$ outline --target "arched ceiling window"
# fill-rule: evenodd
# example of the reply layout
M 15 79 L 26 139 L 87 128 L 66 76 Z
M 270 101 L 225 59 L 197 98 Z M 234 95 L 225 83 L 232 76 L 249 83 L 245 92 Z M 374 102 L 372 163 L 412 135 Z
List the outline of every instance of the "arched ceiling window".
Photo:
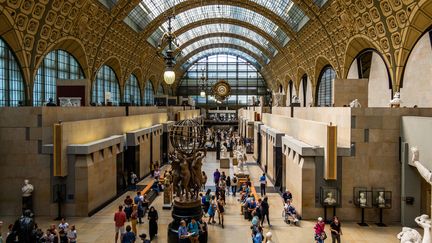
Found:
M 170 1 L 164 0 L 142 0 L 131 12 L 124 21 L 137 30 L 144 30 L 148 25 L 151 22 L 159 16 L 171 8 L 185 1 L 186 0 L 174 0 Z M 246 2 L 253 2 L 274 13 L 279 16 L 295 31 L 299 31 L 309 19 L 301 9 L 291 0 L 244 0 L 245 4 L 249 4 Z M 211 18 L 212 12 L 215 13 L 215 8 L 219 8 L 217 12 L 221 12 L 225 15 L 232 15 L 233 13 L 237 15 L 244 15 L 249 13 L 239 12 L 233 9 L 236 7 L 230 6 L 218 5 L 212 6 L 204 5 L 197 9 L 187 14 L 187 17 L 192 18 L 196 18 L 200 15 L 207 15 L 206 18 Z M 181 27 L 185 25 L 184 23 L 180 23 Z M 219 17 L 225 17 L 224 15 Z
M 0 38 L 0 106 L 18 106 L 20 102 L 25 103 L 24 81 L 21 72 L 21 68 L 16 59 L 13 53 L 7 44 Z
M 206 24 L 208 25 L 203 25 L 189 30 L 176 37 L 181 46 L 182 45 L 187 42 L 198 37 L 213 34 L 221 34 L 232 33 L 254 41 L 255 42 L 265 49 L 274 56 L 277 54 L 277 50 L 270 42 L 270 41 L 259 34 L 247 28 L 241 26 L 230 24 Z
M 99 70 L 97 74 L 96 79 L 93 83 L 92 92 L 92 102 L 97 105 L 101 104 L 105 104 L 105 98 L 107 98 L 107 102 L 111 102 L 115 105 L 118 105 L 120 98 L 119 83 L 116 75 L 113 69 L 107 65 L 103 65 Z M 109 91 L 111 98 L 107 97 Z
M 201 47 L 212 44 L 231 44 L 243 47 L 249 50 L 254 53 L 258 56 L 262 58 L 266 63 L 266 65 L 269 61 L 269 59 L 261 50 L 249 43 L 235 38 L 227 37 L 210 37 L 212 38 L 208 38 L 197 41 L 188 46 L 187 46 L 181 51 L 183 56 L 186 56 L 193 51 Z
M 326 66 L 321 72 L 319 80 L 318 88 L 316 96 L 316 100 L 317 106 L 324 106 L 328 107 L 332 106 L 333 98 L 333 83 L 336 76 L 335 72 L 331 66 Z
M 247 60 L 242 57 L 231 54 L 210 54 L 207 56 L 203 56 L 195 61 L 187 70 L 181 80 L 177 89 L 177 95 L 182 96 L 191 96 L 196 100 L 197 104 L 213 106 L 218 104 L 211 95 L 211 86 L 221 79 L 225 80 L 231 85 L 231 91 L 230 96 L 223 102 L 228 105 L 246 105 L 253 99 L 257 100 L 259 96 L 268 95 L 266 82 L 258 70 Z M 207 97 L 201 97 L 200 94 L 204 87 L 201 78 L 204 71 L 207 79 Z
M 220 54 L 230 54 L 241 57 L 245 60 L 246 60 L 258 70 L 260 70 L 261 66 L 257 60 L 251 56 L 246 53 L 240 51 L 236 49 L 228 48 L 211 48 L 198 53 L 190 58 L 182 65 L 182 70 L 186 70 L 198 60 L 208 56 Z
M 64 79 L 68 80 L 77 79 L 83 79 L 84 75 L 81 67 L 77 60 L 69 53 L 65 51 L 61 50 L 55 50 L 48 53 L 44 58 L 37 71 L 34 84 L 33 95 L 33 106 L 41 106 L 48 102 L 51 97 L 56 104 L 57 98 L 57 92 L 56 79 Z
M 162 84 L 160 84 L 158 88 L 157 95 L 164 95 L 164 88 Z
M 125 84 L 124 97 L 123 101 L 134 105 L 141 105 L 141 93 L 138 80 L 136 76 L 133 73 L 129 78 Z
M 145 85 L 144 94 L 144 104 L 148 106 L 154 104 L 154 93 L 152 81 L 148 80 Z
M 195 8 L 177 14 L 175 20 L 171 22 L 174 30 L 180 29 L 182 27 L 201 20 L 206 19 L 217 18 L 234 19 L 249 23 L 265 31 L 283 46 L 284 46 L 288 43 L 289 39 L 286 33 L 282 30 L 271 20 L 258 13 L 245 8 L 228 5 L 208 5 Z M 157 43 L 161 38 L 163 34 L 168 27 L 168 21 L 165 21 L 162 25 L 162 27 L 155 31 L 149 38 L 149 43 Z

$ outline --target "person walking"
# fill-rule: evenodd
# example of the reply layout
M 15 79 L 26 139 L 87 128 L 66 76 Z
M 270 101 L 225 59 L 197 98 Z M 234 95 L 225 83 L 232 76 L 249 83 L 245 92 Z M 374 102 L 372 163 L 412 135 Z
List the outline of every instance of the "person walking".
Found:
M 126 215 L 127 221 L 129 221 L 131 216 L 132 210 L 133 201 L 131 197 L 128 195 L 127 195 L 124 201 L 124 211 Z
M 223 198 L 221 196 L 221 199 L 220 197 L 218 201 L 217 199 L 217 207 L 218 217 L 219 225 L 220 223 L 223 229 L 224 227 L 224 210 L 225 210 L 224 208 L 225 202 Z
M 232 179 L 232 182 L 231 187 L 232 193 L 234 197 L 236 196 L 237 188 L 237 184 L 238 180 L 236 176 L 234 175 Z
M 144 233 L 140 235 L 139 236 L 142 241 L 142 243 L 151 243 L 150 240 L 147 239 L 147 235 Z
M 131 222 L 132 230 L 135 234 L 135 235 L 139 234 L 137 232 L 137 226 L 136 228 L 137 223 L 138 213 L 138 207 L 137 205 L 133 205 L 132 210 L 131 216 L 130 218 Z
M 338 242 L 336 243 L 341 243 L 341 234 L 342 236 L 341 224 L 338 217 L 336 216 L 334 216 L 332 221 L 330 225 L 331 231 L 332 243 Z
M 204 197 L 205 197 L 204 202 L 204 213 L 207 214 L 210 206 L 211 196 L 211 189 L 208 189 Z
M 314 238 L 316 243 L 324 243 L 324 242 L 327 237 L 325 231 L 325 222 L 324 222 L 322 217 L 319 217 L 317 222 L 314 227 Z
M 210 205 L 208 211 L 209 218 L 208 220 L 208 224 L 213 224 L 211 223 L 215 224 L 217 222 L 214 219 L 215 213 L 217 206 L 216 200 L 214 194 L 211 198 Z
M 226 192 L 228 196 L 230 195 L 229 191 L 230 191 L 231 184 L 231 180 L 230 176 L 227 176 L 226 181 Z
M 114 216 L 115 226 L 115 242 L 117 242 L 119 237 L 119 232 L 120 234 L 120 240 L 122 243 L 122 239 L 124 232 L 125 234 L 125 227 L 124 225 L 126 221 L 126 215 L 123 210 L 123 206 L 121 204 L 118 208 L 118 210 L 115 214 Z
M 266 183 L 267 185 L 265 173 L 263 173 L 259 180 L 260 182 L 261 196 L 262 198 L 265 194 L 266 196 Z
M 129 225 L 127 226 L 126 227 L 126 234 L 125 232 L 122 238 L 122 241 L 120 242 L 125 243 L 134 243 L 136 240 L 136 236 L 133 231 L 132 233 L 131 230 L 131 226 Z
M 267 220 L 269 227 L 271 227 L 269 216 L 269 207 L 268 198 L 266 195 L 260 205 L 261 211 L 261 224 L 263 227 L 264 220 L 266 216 Z
M 151 206 L 148 213 L 149 227 L 149 231 L 150 241 L 152 241 L 154 237 L 158 234 L 158 227 L 157 222 L 158 218 L 158 214 L 156 210 L 153 206 Z
M 252 232 L 252 239 L 253 243 L 262 243 L 263 239 L 263 234 L 262 236 L 263 231 L 261 226 L 259 226 L 257 231 L 256 232 Z
M 221 175 L 218 169 L 215 169 L 217 170 L 213 173 L 214 181 L 216 187 L 218 186 Z
M 202 173 L 202 182 L 203 190 L 205 190 L 205 186 L 208 179 L 208 178 L 205 172 L 203 170 Z

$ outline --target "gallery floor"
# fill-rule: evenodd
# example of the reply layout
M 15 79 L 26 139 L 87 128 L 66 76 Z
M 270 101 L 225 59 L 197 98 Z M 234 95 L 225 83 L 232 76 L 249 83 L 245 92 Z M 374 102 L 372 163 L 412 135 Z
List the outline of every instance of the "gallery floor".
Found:
M 126 195 L 134 195 L 130 191 L 91 217 L 81 218 L 68 218 L 67 223 L 76 225 L 78 234 L 78 242 L 82 243 L 105 242 L 110 242 L 114 241 L 114 228 L 113 215 L 117 208 L 122 202 Z M 266 223 L 263 231 L 266 233 L 270 230 L 273 234 L 273 238 L 274 242 L 294 243 L 313 242 L 313 221 L 302 221 L 300 227 L 294 226 L 290 226 L 284 223 L 282 217 L 282 203 L 280 195 L 276 193 L 268 193 L 270 208 L 270 217 L 272 225 L 270 229 Z M 240 208 L 236 198 L 229 196 L 227 202 L 225 221 L 225 228 L 223 229 L 218 225 L 209 225 L 209 242 L 234 242 L 238 243 L 251 242 L 250 237 L 250 221 L 244 220 L 240 213 Z M 343 242 L 375 242 L 384 243 L 397 242 L 396 235 L 402 228 L 398 225 L 382 228 L 372 225 L 369 227 L 360 227 L 354 222 L 344 222 L 342 218 L 343 237 L 342 238 Z M 153 242 L 163 243 L 167 242 L 167 226 L 172 220 L 170 210 L 162 210 L 162 196 L 158 196 L 152 205 L 158 210 L 159 216 L 159 233 L 157 237 Z M 214 171 L 219 165 L 215 158 L 215 153 L 208 153 L 203 169 L 211 179 Z M 248 170 L 250 171 L 251 177 L 256 186 L 259 186 L 258 182 L 258 178 L 262 172 L 259 166 L 248 163 Z M 46 229 L 51 224 L 58 224 L 59 222 L 46 218 L 36 218 L 37 222 L 42 229 Z M 148 222 L 146 219 L 144 224 L 138 226 L 138 233 L 148 233 Z M 10 218 L 1 218 L 5 223 L 6 227 L 3 227 L 3 235 L 6 235 L 7 225 L 14 219 Z M 149 182 L 151 178 L 147 178 L 139 183 L 144 184 Z M 212 180 L 208 179 L 207 185 L 212 186 Z M 222 170 L 228 173 L 233 174 L 232 170 Z M 326 226 L 327 233 L 330 237 L 328 226 Z M 253 161 L 250 156 L 249 161 Z

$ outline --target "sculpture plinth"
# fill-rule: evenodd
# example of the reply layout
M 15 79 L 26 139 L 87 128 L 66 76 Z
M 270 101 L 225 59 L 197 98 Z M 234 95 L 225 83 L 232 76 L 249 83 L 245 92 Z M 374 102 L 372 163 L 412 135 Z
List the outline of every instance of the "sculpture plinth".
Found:
M 206 154 L 204 147 L 206 140 L 205 132 L 201 124 L 193 120 L 184 120 L 178 122 L 172 126 L 170 133 L 170 141 L 175 150 L 174 153 L 170 154 L 171 166 L 173 171 L 172 178 L 172 189 L 175 196 L 173 201 L 172 214 L 173 220 L 168 227 L 168 243 L 176 243 L 179 241 L 178 232 L 181 220 L 185 220 L 188 224 L 192 218 L 203 225 L 204 232 L 200 232 L 199 239 L 201 243 L 207 243 L 207 232 L 206 225 L 202 220 L 202 214 L 201 201 L 198 194 L 202 186 L 203 181 L 201 168 L 202 166 L 202 161 Z

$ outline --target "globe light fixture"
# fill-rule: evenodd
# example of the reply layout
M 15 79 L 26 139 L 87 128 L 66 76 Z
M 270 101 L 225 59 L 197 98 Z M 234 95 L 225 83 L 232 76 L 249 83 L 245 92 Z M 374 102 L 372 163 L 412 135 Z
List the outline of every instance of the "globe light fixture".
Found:
M 200 94 L 200 96 L 204 98 L 205 96 L 206 98 L 206 94 L 205 91 L 201 91 Z
M 164 81 L 169 85 L 173 84 L 175 81 L 175 71 L 174 73 L 175 58 L 174 54 L 175 46 L 178 46 L 178 43 L 174 43 L 176 39 L 176 38 L 172 31 L 171 20 L 173 18 L 175 18 L 174 15 L 168 17 L 168 31 L 164 33 L 161 39 L 159 44 L 159 48 L 161 47 L 163 42 L 166 41 L 168 44 L 168 49 L 164 52 L 166 53 L 161 52 L 162 55 L 165 61 L 166 69 L 165 67 L 164 77 Z

